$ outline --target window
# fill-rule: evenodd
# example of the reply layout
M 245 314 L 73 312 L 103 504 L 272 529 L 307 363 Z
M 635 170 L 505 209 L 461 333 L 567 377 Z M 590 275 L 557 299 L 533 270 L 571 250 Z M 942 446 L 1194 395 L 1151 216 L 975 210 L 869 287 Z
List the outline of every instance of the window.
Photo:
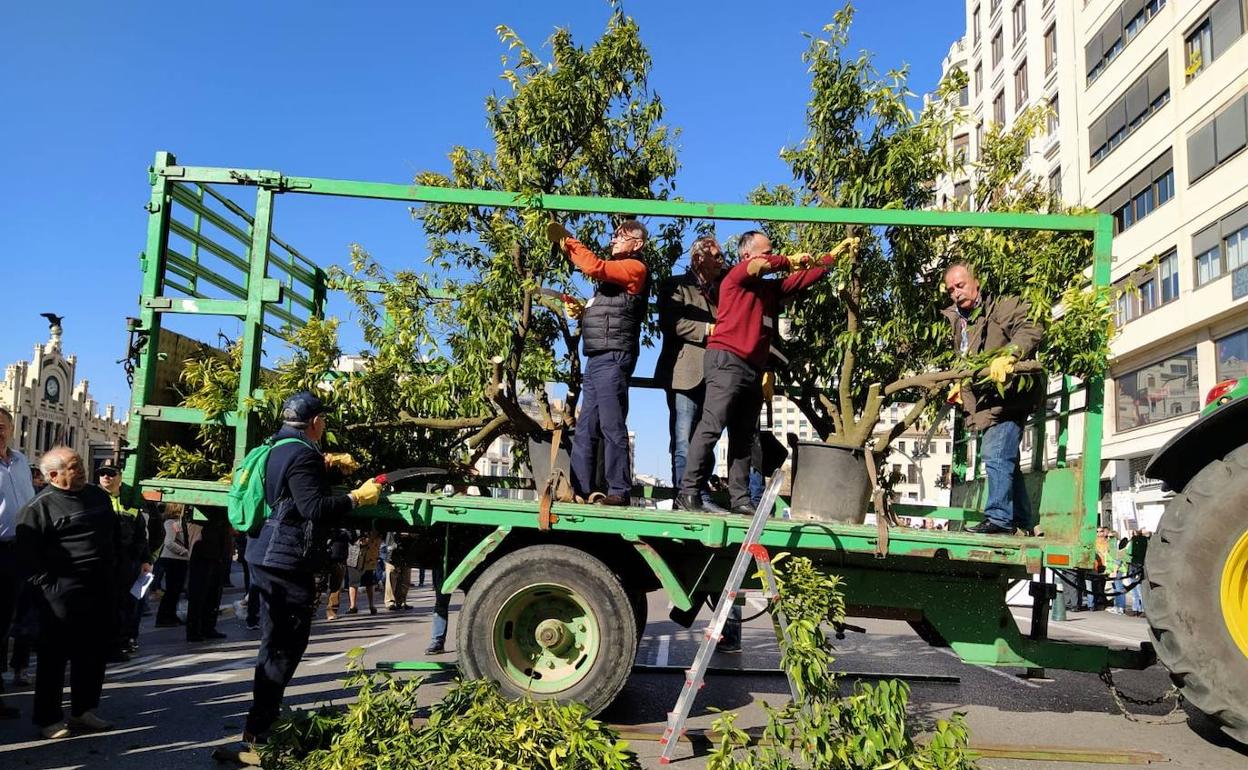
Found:
M 904 440 L 899 440 L 896 446 L 898 451 L 902 453 L 906 452 L 906 444 Z
M 1004 91 L 997 94 L 993 101 L 993 120 L 999 124 L 1004 124 L 1005 120 Z
M 1050 111 L 1046 119 L 1046 131 L 1049 136 L 1055 136 L 1060 126 L 1059 117 L 1059 98 L 1056 93 L 1048 102 L 1049 109 Z
M 919 483 L 919 477 L 918 468 L 914 463 L 907 465 L 907 483 L 914 484 Z
M 1026 9 L 1025 0 L 1020 0 L 1012 7 L 1013 37 L 1015 46 L 1022 40 L 1026 30 Z
M 976 124 L 975 133 L 976 158 L 982 158 L 984 142 L 984 125 L 982 121 L 980 121 Z
M 1054 196 L 1060 199 L 1061 195 L 1061 169 L 1060 166 L 1053 169 L 1048 176 L 1048 183 L 1050 191 Z
M 1027 63 L 1025 58 L 1018 68 L 1014 71 L 1015 105 L 1016 113 L 1022 110 L 1028 98 L 1027 73 Z
M 1248 226 L 1228 235 L 1224 240 L 1228 272 L 1248 264 Z
M 1045 74 L 1047 75 L 1053 71 L 1057 63 L 1057 42 L 1055 25 L 1051 25 L 1045 33 L 1044 38 Z
M 1087 83 L 1090 84 L 1102 75 L 1109 65 L 1128 44 L 1137 37 L 1144 27 L 1165 5 L 1165 0 L 1127 0 L 1115 9 L 1099 30 L 1090 37 L 1085 47 L 1085 62 Z
M 1003 40 L 1003 30 L 999 28 L 991 40 L 991 49 L 992 65 L 994 68 L 998 66 L 1003 58 L 1004 53 Z
M 974 72 L 974 92 L 977 97 L 983 90 L 983 72 L 982 63 L 976 65 Z
M 1186 80 L 1190 81 L 1212 61 L 1212 27 L 1210 19 L 1206 19 L 1185 37 L 1185 70 Z
M 1138 292 L 1139 314 L 1142 315 L 1152 311 L 1158 306 L 1157 299 L 1157 285 L 1156 280 L 1151 278 L 1142 282 L 1138 288 Z
M 960 165 L 965 163 L 968 159 L 969 135 L 964 134 L 954 137 L 953 144 L 954 162 Z
M 1089 127 L 1089 144 L 1092 166 L 1096 165 L 1165 105 L 1169 99 L 1168 56 L 1164 54 L 1128 87 L 1126 91 L 1096 118 Z
M 969 204 L 971 188 L 969 181 L 956 182 L 954 189 L 954 198 L 960 208 L 964 209 L 969 208 Z
M 1143 168 L 1099 205 L 1097 209 L 1114 216 L 1115 234 L 1125 231 L 1173 197 L 1173 182 L 1172 151 L 1168 150 Z
M 1193 235 L 1193 247 L 1196 287 L 1202 286 L 1232 271 L 1248 266 L 1248 204 L 1230 213 Z
M 19 448 L 24 452 L 28 449 L 28 417 L 24 415 L 21 418 L 21 428 L 19 436 Z
M 1217 363 L 1216 370 L 1216 379 L 1220 382 L 1224 380 L 1248 377 L 1248 328 L 1225 336 L 1215 342 Z
M 1173 169 L 1164 172 L 1162 176 L 1155 181 L 1157 204 L 1159 206 L 1169 201 L 1174 195 Z
M 1185 58 L 1184 65 L 1187 79 L 1190 80 L 1206 68 L 1210 63 L 1223 55 L 1242 35 L 1244 31 L 1242 0 L 1218 0 L 1209 10 L 1205 16 L 1189 29 L 1185 36 Z
M 979 45 L 981 38 L 980 11 L 980 6 L 975 6 L 972 12 L 972 20 L 973 42 L 974 45 Z
M 1242 151 L 1248 140 L 1248 93 L 1235 98 L 1209 121 L 1191 134 L 1187 140 L 1189 182 L 1195 182 L 1219 166 L 1225 163 Z
M 1000 8 L 1003 0 L 991 0 L 990 5 L 990 16 L 995 15 Z
M 1124 431 L 1176 416 L 1199 411 L 1201 401 L 1198 382 L 1196 352 L 1194 348 L 1117 378 L 1115 383 L 1116 425 L 1118 431 Z
M 1160 303 L 1164 305 L 1178 298 L 1179 294 L 1179 277 L 1177 252 L 1172 251 L 1158 261 L 1157 275 L 1160 286 Z
M 1219 245 L 1196 255 L 1196 282 L 1197 286 L 1203 285 L 1221 276 L 1221 253 Z
M 1136 302 L 1128 287 L 1123 286 L 1119 290 L 1115 305 L 1115 325 L 1120 328 L 1136 318 Z
M 969 84 L 964 86 L 960 89 L 959 96 L 959 107 L 965 107 L 969 105 Z

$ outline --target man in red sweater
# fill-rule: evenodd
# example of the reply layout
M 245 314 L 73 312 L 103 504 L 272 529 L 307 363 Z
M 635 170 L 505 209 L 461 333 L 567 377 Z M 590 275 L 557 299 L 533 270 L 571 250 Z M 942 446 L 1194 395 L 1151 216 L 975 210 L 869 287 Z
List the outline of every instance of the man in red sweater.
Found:
M 836 252 L 816 259 L 805 253 L 786 257 L 773 254 L 769 236 L 756 230 L 741 235 L 738 247 L 740 260 L 725 276 L 720 286 L 716 323 L 705 354 L 705 398 L 703 412 L 689 449 L 689 459 L 676 502 L 678 508 L 693 511 L 704 510 L 698 492 L 704 485 L 714 463 L 713 448 L 726 426 L 728 433 L 729 489 L 733 513 L 754 514 L 748 490 L 750 455 L 763 399 L 762 381 L 777 318 L 782 305 L 796 293 L 820 279 L 836 258 Z M 764 279 L 765 274 L 784 271 L 791 273 L 783 279 Z
M 583 372 L 581 401 L 571 459 L 573 488 L 578 496 L 588 498 L 593 491 L 595 471 L 595 446 L 601 443 L 604 449 L 606 495 L 597 501 L 605 505 L 626 506 L 631 504 L 632 475 L 627 428 L 629 381 L 636 364 L 641 326 L 647 314 L 647 267 L 639 258 L 647 238 L 646 227 L 636 220 L 626 220 L 619 225 L 611 242 L 610 258 L 604 261 L 573 237 L 560 223 L 552 222 L 548 227 L 549 237 L 584 275 L 595 282 L 595 292 L 580 317 L 581 333 L 586 362 Z

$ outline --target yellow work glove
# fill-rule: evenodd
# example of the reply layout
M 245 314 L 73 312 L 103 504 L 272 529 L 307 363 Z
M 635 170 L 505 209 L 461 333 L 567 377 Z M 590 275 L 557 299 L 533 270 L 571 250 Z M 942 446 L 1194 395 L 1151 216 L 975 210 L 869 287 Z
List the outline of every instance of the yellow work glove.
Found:
M 766 370 L 763 374 L 761 384 L 763 396 L 768 403 L 774 398 L 775 392 L 775 379 L 774 372 Z
M 960 405 L 962 402 L 962 393 L 961 395 L 962 385 L 959 383 L 954 383 L 950 388 L 947 395 L 946 403 Z
M 569 320 L 579 320 L 584 312 L 584 305 L 569 295 L 564 295 L 563 299 L 565 315 Z
M 790 272 L 794 272 L 806 269 L 812 265 L 812 256 L 808 253 L 799 253 L 787 257 Z
M 999 384 L 1004 384 L 1007 378 L 1014 370 L 1017 359 L 1014 355 L 1007 354 L 998 356 L 991 361 L 989 365 L 989 379 Z
M 381 487 L 374 479 L 369 479 L 364 482 L 356 489 L 349 493 L 356 507 L 363 507 L 373 505 L 378 502 L 381 492 Z
M 324 453 L 325 466 L 329 469 L 337 470 L 345 475 L 349 475 L 359 470 L 360 464 L 348 453 Z
M 553 219 L 547 226 L 547 234 L 552 243 L 558 246 L 562 251 L 567 252 L 567 248 L 565 244 L 565 240 L 573 237 L 572 233 L 565 228 L 563 224 Z

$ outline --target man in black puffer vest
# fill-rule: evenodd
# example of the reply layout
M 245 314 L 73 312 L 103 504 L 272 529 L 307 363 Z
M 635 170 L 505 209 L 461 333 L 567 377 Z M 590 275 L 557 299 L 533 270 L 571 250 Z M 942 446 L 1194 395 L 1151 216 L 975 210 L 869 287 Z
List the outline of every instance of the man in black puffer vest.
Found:
M 351 508 L 376 504 L 381 488 L 371 479 L 349 494 L 331 495 L 327 474 L 327 462 L 318 445 L 326 430 L 325 406 L 314 394 L 304 391 L 291 396 L 282 407 L 283 427 L 272 437 L 274 442 L 293 437 L 301 441 L 273 448 L 266 465 L 265 498 L 272 511 L 257 534 L 249 538 L 246 554 L 252 581 L 262 600 L 261 624 L 262 638 L 255 671 L 253 698 L 243 736 L 244 744 L 252 744 L 267 731 L 278 716 L 283 694 L 307 646 L 314 609 L 316 572 L 324 567 L 324 547 L 330 531 Z
M 626 220 L 619 225 L 611 242 L 611 259 L 602 260 L 577 240 L 560 223 L 552 222 L 548 230 L 551 239 L 587 277 L 595 281 L 595 293 L 581 315 L 581 332 L 586 362 L 583 374 L 581 401 L 571 459 L 573 487 L 577 495 L 588 498 L 592 491 L 595 467 L 595 446 L 601 442 L 604 450 L 606 496 L 597 501 L 605 505 L 624 506 L 631 504 L 632 475 L 627 426 L 629 383 L 638 356 L 640 330 L 647 313 L 647 267 L 638 257 L 644 248 L 647 237 L 646 228 L 637 220 Z

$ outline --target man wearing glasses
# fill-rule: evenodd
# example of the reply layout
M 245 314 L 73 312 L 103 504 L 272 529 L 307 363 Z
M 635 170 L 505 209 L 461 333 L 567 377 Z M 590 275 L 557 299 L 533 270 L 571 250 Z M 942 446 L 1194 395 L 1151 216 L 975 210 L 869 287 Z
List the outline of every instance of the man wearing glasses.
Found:
M 587 362 L 583 372 L 581 402 L 571 457 L 573 487 L 578 496 L 588 498 L 593 491 L 595 472 L 595 445 L 601 443 L 604 449 L 606 496 L 597 501 L 605 505 L 626 506 L 631 503 L 632 476 L 627 428 L 629 381 L 638 356 L 640 330 L 647 313 L 647 268 L 639 258 L 647 238 L 647 229 L 637 220 L 626 220 L 619 225 L 611 242 L 609 259 L 601 259 L 576 239 L 557 221 L 547 227 L 550 238 L 583 274 L 595 282 L 595 292 L 581 315 L 581 334 Z
M 702 414 L 689 448 L 689 459 L 676 502 L 678 508 L 693 511 L 704 510 L 699 492 L 704 486 L 714 464 L 713 447 L 726 427 L 728 431 L 729 491 L 733 513 L 754 515 L 748 486 L 752 449 L 763 399 L 763 374 L 768 358 L 776 319 L 783 304 L 822 277 L 842 249 L 855 243 L 851 238 L 841 243 L 831 254 L 816 258 L 804 253 L 787 257 L 774 254 L 769 236 L 756 230 L 742 234 L 738 243 L 739 261 L 724 277 L 720 285 L 716 322 L 705 356 L 705 398 Z M 782 271 L 791 273 L 783 279 L 765 279 L 765 274 Z

